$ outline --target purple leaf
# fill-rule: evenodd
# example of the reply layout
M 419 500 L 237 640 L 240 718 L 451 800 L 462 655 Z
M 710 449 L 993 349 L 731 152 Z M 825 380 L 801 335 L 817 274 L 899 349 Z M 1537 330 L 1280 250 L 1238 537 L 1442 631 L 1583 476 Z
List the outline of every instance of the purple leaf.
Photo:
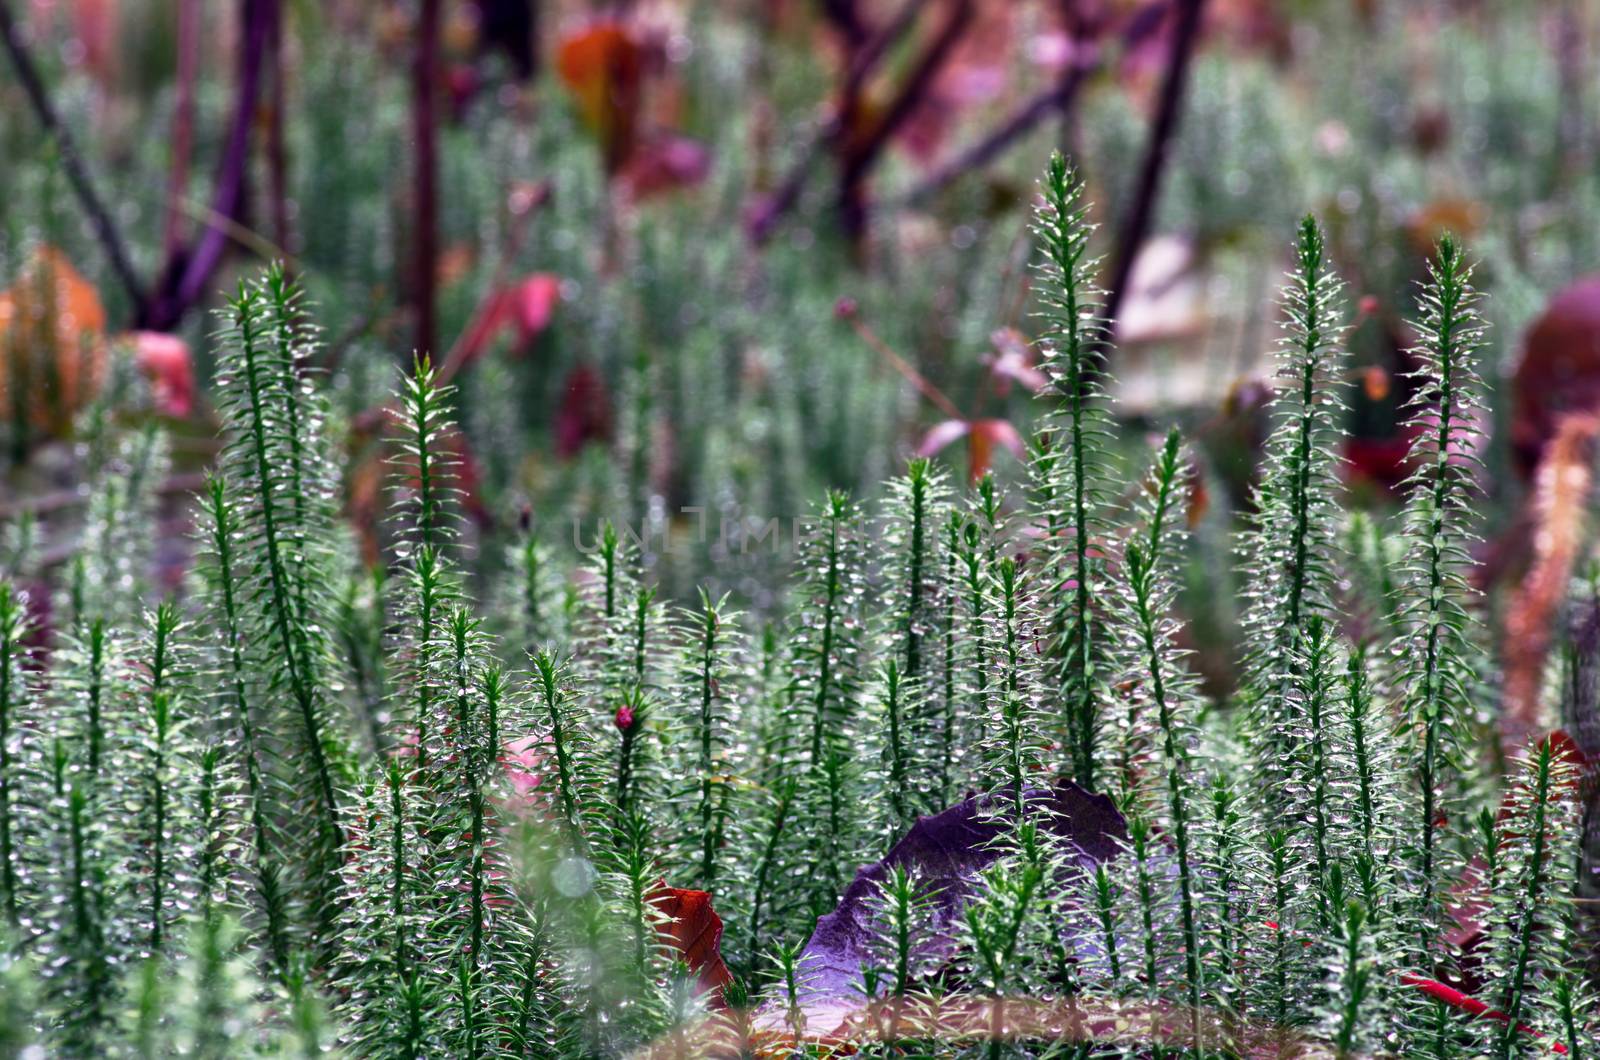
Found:
M 974 796 L 936 815 L 920 818 L 884 859 L 860 869 L 833 912 L 821 917 L 800 958 L 800 1001 L 810 1029 L 823 1032 L 838 1025 L 862 1000 L 863 967 L 873 963 L 875 900 L 891 870 L 901 866 L 918 880 L 923 890 L 934 894 L 931 916 L 934 953 L 951 954 L 955 947 L 955 930 L 970 895 L 975 876 L 1002 855 L 995 841 L 1007 827 L 1005 820 L 984 814 L 992 796 Z M 1076 849 L 1086 864 L 1115 858 L 1127 833 L 1124 819 L 1107 796 L 1088 793 L 1071 782 L 1028 791 L 1027 802 L 1038 811 L 1042 827 Z

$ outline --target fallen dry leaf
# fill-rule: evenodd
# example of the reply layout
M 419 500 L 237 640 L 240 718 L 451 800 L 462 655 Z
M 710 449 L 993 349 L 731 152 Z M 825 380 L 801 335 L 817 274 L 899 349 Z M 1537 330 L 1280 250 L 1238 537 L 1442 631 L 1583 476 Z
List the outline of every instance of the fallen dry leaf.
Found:
M 685 964 L 697 977 L 703 992 L 714 992 L 719 1003 L 722 991 L 733 979 L 720 953 L 720 942 L 723 931 L 723 922 L 714 910 L 710 893 L 699 890 L 663 887 L 650 897 L 650 903 L 671 921 L 661 927 L 661 939 L 682 955 Z

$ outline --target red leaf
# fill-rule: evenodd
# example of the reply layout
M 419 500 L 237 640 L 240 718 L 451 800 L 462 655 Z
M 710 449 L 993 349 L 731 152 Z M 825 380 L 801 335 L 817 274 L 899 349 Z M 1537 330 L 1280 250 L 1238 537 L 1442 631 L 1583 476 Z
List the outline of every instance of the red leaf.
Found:
M 552 273 L 531 273 L 514 284 L 496 291 L 484 302 L 460 344 L 459 355 L 463 366 L 473 363 L 508 329 L 514 328 L 521 343 L 527 345 L 549 326 L 560 298 L 561 279 Z
M 636 201 L 661 193 L 692 186 L 703 181 L 710 171 L 711 155 L 706 146 L 696 139 L 676 134 L 665 134 L 651 137 L 639 144 L 624 164 L 619 179 L 628 197 Z
M 1403 429 L 1401 433 L 1385 438 L 1348 437 L 1345 441 L 1345 472 L 1352 481 L 1368 481 L 1384 489 L 1391 489 L 1399 485 L 1411 471 L 1410 454 L 1413 432 Z
M 507 322 L 508 301 L 503 290 L 493 293 L 485 302 L 460 343 L 461 365 L 471 364 L 483 355 Z
M 724 925 L 713 908 L 710 894 L 706 891 L 664 887 L 651 896 L 650 903 L 672 921 L 661 929 L 661 940 L 681 953 L 688 968 L 697 975 L 702 991 L 714 992 L 719 1005 L 722 991 L 733 979 L 720 954 L 720 941 Z
M 1513 407 L 1510 436 L 1520 472 L 1531 476 L 1547 441 L 1554 435 L 1558 421 L 1567 412 L 1600 410 L 1600 274 L 1583 277 L 1554 296 L 1541 317 L 1528 329 L 1513 377 Z
M 1471 1017 L 1497 1021 L 1503 1023 L 1509 1022 L 1509 1018 L 1505 1013 L 1492 1009 L 1485 1003 L 1446 984 L 1411 973 L 1403 973 L 1400 977 L 1402 983 L 1415 988 L 1436 1001 L 1466 1013 Z M 1544 1037 L 1540 1032 L 1525 1024 L 1519 1023 L 1516 1030 L 1538 1037 Z M 1554 1051 L 1561 1054 L 1567 1054 L 1567 1048 L 1558 1042 L 1551 1045 Z
M 554 427 L 556 451 L 564 459 L 574 457 L 589 441 L 606 439 L 610 432 L 609 403 L 602 378 L 592 366 L 581 364 L 571 370 L 564 383 L 560 405 L 556 413 Z

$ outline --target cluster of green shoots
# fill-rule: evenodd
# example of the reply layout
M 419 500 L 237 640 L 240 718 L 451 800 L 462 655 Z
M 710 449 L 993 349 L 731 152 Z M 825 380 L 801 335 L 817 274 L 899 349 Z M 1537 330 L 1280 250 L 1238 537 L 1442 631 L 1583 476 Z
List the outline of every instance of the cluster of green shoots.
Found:
M 533 529 L 504 556 L 472 556 L 460 530 L 448 445 L 453 394 L 421 360 L 392 401 L 392 555 L 373 573 L 335 515 L 339 478 L 306 309 L 281 270 L 240 289 L 227 310 L 219 391 L 225 450 L 195 509 L 199 560 L 174 598 L 158 603 L 148 578 L 150 469 L 164 459 L 158 435 L 125 439 L 96 466 L 86 546 L 49 599 L 0 583 L 0 1041 L 61 1056 L 603 1057 L 649 1048 L 674 1056 L 979 1056 L 1515 1056 L 1552 1047 L 1592 1056 L 1590 999 L 1573 946 L 1571 765 L 1546 741 L 1499 779 L 1479 755 L 1489 669 L 1470 582 L 1482 328 L 1463 250 L 1441 241 L 1420 303 L 1410 482 L 1402 519 L 1343 512 L 1339 478 L 1344 304 L 1315 222 L 1300 226 L 1284 294 L 1273 429 L 1238 552 L 1246 614 L 1241 685 L 1222 703 L 1201 696 L 1176 606 L 1195 477 L 1177 430 L 1154 441 L 1146 467 L 1121 468 L 1106 400 L 1107 343 L 1080 184 L 1059 157 L 1049 166 L 1038 216 L 1049 407 L 1022 484 L 1009 494 L 993 476 L 960 490 L 929 460 L 911 460 L 873 520 L 844 493 L 824 497 L 801 547 L 785 610 L 761 625 L 709 595 L 677 608 L 658 596 L 641 543 L 607 526 L 581 571 L 567 572 Z M 971 798 L 994 836 L 975 878 L 949 880 L 930 864 L 897 863 L 867 900 L 871 955 L 846 993 L 820 998 L 808 937 L 858 873 L 923 819 Z M 1126 825 L 1119 856 L 1088 859 L 1042 793 L 1072 785 L 1109 798 Z M 709 891 L 723 934 L 673 923 L 676 888 Z

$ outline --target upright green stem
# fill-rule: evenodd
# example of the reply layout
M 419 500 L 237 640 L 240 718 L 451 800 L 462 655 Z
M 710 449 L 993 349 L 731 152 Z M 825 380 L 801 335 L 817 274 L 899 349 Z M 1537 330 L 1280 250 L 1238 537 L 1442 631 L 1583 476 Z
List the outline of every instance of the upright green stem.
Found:
M 910 815 L 910 798 L 906 748 L 902 722 L 901 677 L 896 661 L 891 658 L 884 666 L 884 707 L 888 729 L 889 789 L 891 808 L 897 827 L 904 825 Z
M 267 561 L 272 620 L 287 669 L 291 693 L 298 706 L 315 777 L 322 799 L 322 829 L 333 848 L 342 843 L 342 832 L 337 821 L 338 806 L 319 721 L 307 645 L 297 636 L 290 616 L 299 614 L 290 588 L 283 548 L 267 438 L 270 413 L 267 407 L 266 381 L 254 333 L 255 315 L 247 295 L 235 304 L 249 408 L 249 422 L 262 523 L 262 547 Z
M 103 707 L 105 668 L 106 633 L 105 620 L 97 615 L 89 624 L 88 637 L 88 652 L 87 716 L 88 768 L 91 781 L 99 778 L 104 738 Z
M 779 781 L 775 790 L 775 803 L 770 826 L 759 858 L 753 886 L 748 944 L 749 964 L 746 974 L 753 970 L 760 951 L 763 905 L 767 899 L 772 875 L 798 786 L 791 775 Z
M 713 825 L 714 818 L 713 789 L 715 763 L 714 752 L 714 723 L 715 683 L 714 668 L 720 619 L 708 598 L 703 598 L 703 620 L 701 630 L 701 653 L 699 669 L 700 731 L 700 779 L 699 812 L 702 849 L 700 876 L 708 890 L 716 881 L 716 856 L 719 838 Z
M 153 697 L 151 706 L 153 731 L 151 777 L 153 807 L 151 899 L 149 935 L 151 954 L 160 954 L 163 942 L 165 889 L 167 877 L 165 832 L 167 825 L 167 787 L 165 775 L 168 736 L 170 729 L 170 700 L 164 692 L 158 692 Z
M 14 931 L 19 925 L 17 852 L 14 845 L 13 826 L 13 786 L 18 778 L 12 751 L 12 735 L 16 712 L 23 698 L 21 663 L 23 653 L 22 640 L 26 630 L 25 605 L 9 583 L 0 582 L 0 882 L 3 886 L 6 920 Z
M 1525 1006 L 1528 977 L 1533 966 L 1533 951 L 1540 920 L 1539 911 L 1546 898 L 1546 879 L 1548 874 L 1549 812 L 1555 763 L 1551 741 L 1545 739 L 1535 753 L 1531 766 L 1530 812 L 1524 842 L 1531 841 L 1531 849 L 1527 855 L 1527 875 L 1517 897 L 1516 932 L 1509 982 L 1505 988 L 1500 1008 L 1506 1015 L 1499 1037 L 1498 1054 L 1509 1060 L 1518 1054 L 1518 1038 L 1523 1032 L 1521 1025 Z
M 533 659 L 550 731 L 550 742 L 556 765 L 557 797 L 562 821 L 574 850 L 583 847 L 582 806 L 577 788 L 578 781 L 571 745 L 573 734 L 569 733 L 566 719 L 560 700 L 561 694 L 555 662 L 550 653 L 542 652 Z
M 1329 638 L 1320 616 L 1312 616 L 1308 622 L 1305 638 L 1306 650 L 1303 669 L 1306 687 L 1304 696 L 1310 730 L 1313 847 L 1316 861 L 1319 914 L 1325 928 L 1331 925 L 1339 910 L 1329 907 L 1327 899 L 1330 860 L 1328 849 L 1330 783 L 1326 757 L 1325 713 L 1329 697 L 1328 680 L 1328 654 L 1331 649 Z
M 224 481 L 214 477 L 207 482 L 207 507 L 211 520 L 212 537 L 228 655 L 228 677 L 230 694 L 239 724 L 256 871 L 264 891 L 270 885 L 265 882 L 277 876 L 271 853 L 267 808 L 257 735 L 246 690 L 246 664 L 243 654 L 244 643 L 233 571 L 233 543 L 236 531 Z M 275 968 L 281 978 L 288 973 L 289 955 L 280 903 L 263 893 L 269 947 Z
M 843 585 L 839 535 L 842 516 L 841 499 L 836 495 L 830 498 L 831 509 L 828 521 L 829 541 L 827 551 L 821 638 L 817 660 L 818 674 L 812 706 L 813 722 L 810 763 L 813 769 L 819 769 L 823 761 L 824 742 L 828 726 L 828 699 L 833 680 L 832 666 L 835 647 L 835 631 Z

